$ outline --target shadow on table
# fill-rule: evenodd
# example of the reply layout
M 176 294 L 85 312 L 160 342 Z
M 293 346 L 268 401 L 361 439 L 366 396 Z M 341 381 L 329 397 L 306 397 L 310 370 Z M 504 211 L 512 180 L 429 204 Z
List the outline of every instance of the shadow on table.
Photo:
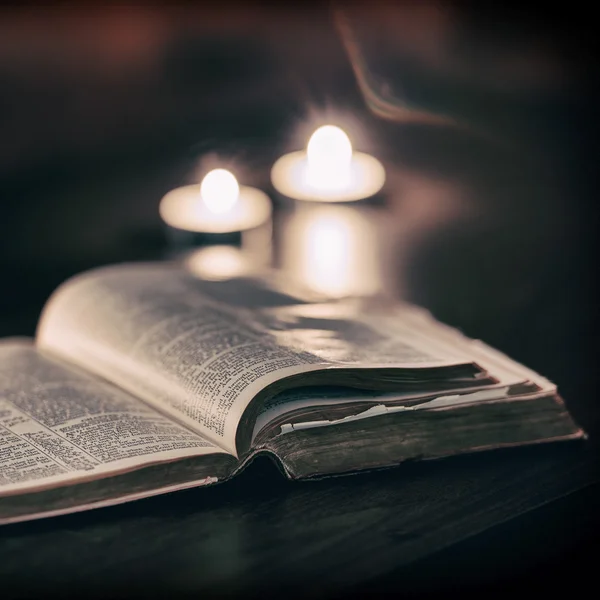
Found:
M 268 459 L 258 461 L 232 481 L 213 488 L 193 490 L 82 514 L 5 527 L 2 531 L 2 572 L 6 581 L 20 582 L 20 592 L 57 594 L 67 586 L 100 595 L 122 590 L 134 595 L 170 590 L 179 595 L 203 592 L 243 595 L 247 597 L 275 591 L 293 594 L 329 595 L 379 580 L 387 588 L 400 567 L 412 564 L 443 549 L 496 525 L 507 536 L 515 527 L 502 524 L 540 505 L 597 481 L 595 467 L 581 442 L 500 451 L 422 463 L 414 463 L 383 471 L 309 482 L 287 482 Z M 576 513 L 560 515 L 555 511 L 545 523 L 546 536 L 551 536 L 557 553 L 573 540 L 573 534 L 581 534 Z M 508 578 L 519 571 L 507 541 L 499 548 L 478 548 L 482 565 L 494 563 Z M 417 567 L 411 568 L 413 588 L 425 587 L 433 574 Z M 530 546 L 536 546 L 538 560 L 547 541 L 527 535 Z M 444 560 L 427 562 L 444 574 Z

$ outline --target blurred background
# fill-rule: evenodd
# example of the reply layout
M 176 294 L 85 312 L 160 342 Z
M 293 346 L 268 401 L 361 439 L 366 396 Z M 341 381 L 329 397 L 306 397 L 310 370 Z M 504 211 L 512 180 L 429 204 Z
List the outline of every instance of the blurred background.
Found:
M 595 236 L 596 226 L 594 127 L 598 125 L 594 18 L 585 6 L 521 4 L 514 9 L 463 2 L 242 3 L 225 0 L 200 4 L 30 4 L 0 10 L 0 335 L 33 335 L 41 307 L 59 282 L 84 269 L 123 260 L 161 260 L 169 248 L 157 207 L 162 196 L 173 187 L 197 181 L 198 166 L 206 156 L 220 157 L 237 165 L 241 182 L 262 188 L 274 197 L 276 216 L 274 264 L 304 252 L 293 211 L 273 193 L 269 179 L 270 166 L 282 153 L 304 147 L 312 125 L 331 121 L 347 129 L 358 149 L 375 154 L 384 164 L 388 175 L 382 202 L 372 220 L 373 207 L 353 207 L 336 218 L 349 221 L 354 246 L 367 253 L 375 244 L 386 265 L 380 271 L 373 261 L 349 268 L 348 293 L 386 293 L 424 305 L 442 320 L 488 342 L 557 382 L 574 416 L 590 431 L 598 427 L 594 346 L 597 339 Z

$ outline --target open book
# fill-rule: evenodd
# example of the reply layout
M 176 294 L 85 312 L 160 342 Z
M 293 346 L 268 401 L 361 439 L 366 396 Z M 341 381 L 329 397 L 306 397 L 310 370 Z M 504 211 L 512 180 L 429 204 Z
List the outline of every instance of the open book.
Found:
M 49 301 L 40 320 L 36 340 L 12 339 L 0 341 L 0 524 L 88 509 L 227 480 L 261 452 L 271 456 L 289 478 L 309 478 L 391 466 L 410 459 L 433 458 L 497 447 L 582 437 L 583 432 L 573 423 L 552 383 L 489 347 L 435 321 L 426 311 L 410 305 L 370 307 L 357 301 L 307 302 L 254 281 L 203 282 L 172 263 L 143 263 L 107 267 L 80 275 L 60 287 Z

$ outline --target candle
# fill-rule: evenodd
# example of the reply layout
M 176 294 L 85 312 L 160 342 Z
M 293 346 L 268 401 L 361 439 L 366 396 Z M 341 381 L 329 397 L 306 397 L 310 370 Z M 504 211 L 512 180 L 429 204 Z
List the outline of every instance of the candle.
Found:
M 281 256 L 281 267 L 288 277 L 310 290 L 328 298 L 336 298 L 374 296 L 383 290 L 387 263 L 385 253 L 386 232 L 381 213 L 364 206 L 353 206 L 318 204 L 306 204 L 289 214 L 283 225 Z
M 256 188 L 240 185 L 235 177 L 230 171 L 223 169 L 214 169 L 205 176 L 200 185 L 190 185 L 177 188 L 169 192 L 162 198 L 159 209 L 162 218 L 166 224 L 177 230 L 194 233 L 215 234 L 223 234 L 246 231 L 264 224 L 271 217 L 271 203 L 267 195 Z
M 369 198 L 379 192 L 385 181 L 385 171 L 381 163 L 373 156 L 353 150 L 350 140 L 345 132 L 336 126 L 326 125 L 317 129 L 309 139 L 306 150 L 293 152 L 280 157 L 273 166 L 271 173 L 271 180 L 276 190 L 283 195 L 298 200 L 325 202 L 350 202 Z

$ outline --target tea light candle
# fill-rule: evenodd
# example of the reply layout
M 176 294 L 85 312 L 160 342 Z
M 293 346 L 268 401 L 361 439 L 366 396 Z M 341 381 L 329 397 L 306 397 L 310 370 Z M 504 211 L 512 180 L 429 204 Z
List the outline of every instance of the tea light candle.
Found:
M 381 163 L 373 156 L 353 150 L 350 140 L 345 132 L 336 126 L 326 125 L 319 128 L 312 134 L 305 151 L 297 151 L 280 157 L 272 167 L 271 178 L 274 187 L 281 195 L 298 200 L 325 202 L 351 202 L 369 198 L 379 192 L 385 181 L 385 171 Z
M 226 169 L 214 169 L 205 176 L 200 185 L 190 185 L 177 188 L 169 192 L 162 198 L 159 209 L 161 216 L 165 223 L 174 229 L 187 232 L 209 234 L 225 234 L 249 230 L 264 224 L 271 215 L 271 202 L 265 193 L 253 187 L 239 185 L 234 175 Z
M 321 204 L 306 204 L 289 214 L 284 224 L 284 232 L 281 253 L 281 265 L 284 272 L 293 280 L 312 291 L 329 298 L 371 296 L 380 292 L 383 286 L 384 253 L 382 248 L 385 239 L 380 230 L 377 217 L 381 214 L 363 207 Z

